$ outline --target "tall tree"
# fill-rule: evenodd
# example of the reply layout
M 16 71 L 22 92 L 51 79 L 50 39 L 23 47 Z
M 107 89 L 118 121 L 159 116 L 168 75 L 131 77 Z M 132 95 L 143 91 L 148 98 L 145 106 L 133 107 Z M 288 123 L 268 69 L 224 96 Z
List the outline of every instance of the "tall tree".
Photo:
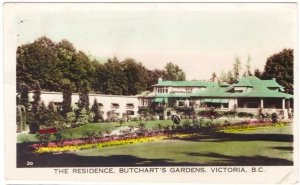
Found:
M 294 84 L 293 86 L 294 80 L 294 62 L 293 49 L 283 49 L 282 51 L 271 56 L 267 59 L 262 77 L 264 79 L 269 79 L 276 78 L 277 82 L 281 85 L 285 87 L 286 92 L 289 93 L 293 94 L 294 89 L 293 91 Z
M 238 55 L 236 58 L 235 56 L 235 60 L 233 66 L 233 78 L 235 82 L 237 82 L 240 76 L 241 67 L 241 63 L 240 58 Z
M 146 82 L 147 80 L 147 72 L 145 67 L 140 63 L 135 62 L 135 60 L 130 58 L 128 58 L 121 62 L 121 63 L 123 70 L 127 78 L 127 94 L 130 95 L 135 95 L 142 92 L 143 91 L 145 91 L 147 86 Z
M 34 113 L 38 112 L 38 108 L 41 103 L 41 90 L 40 83 L 37 81 L 34 86 L 34 92 L 33 99 L 32 108 L 32 112 Z
M 94 66 L 95 69 L 94 80 L 92 84 L 92 87 L 95 92 L 101 93 L 103 88 L 102 85 L 103 87 L 103 83 L 102 74 L 104 77 L 103 68 L 103 64 L 102 64 L 98 61 L 94 59 L 92 62 Z
M 35 81 L 40 81 L 40 86 L 44 89 L 48 89 L 54 91 L 59 91 L 60 89 L 61 80 L 63 79 L 62 72 L 58 68 L 58 64 L 57 49 L 55 43 L 46 37 L 40 37 L 32 43 L 20 46 L 17 50 L 17 84 L 26 83 L 32 87 Z
M 72 91 L 70 83 L 66 82 L 63 87 L 63 94 L 62 111 L 62 115 L 65 116 L 67 115 L 67 113 L 72 111 L 71 103 L 72 101 Z
M 29 86 L 26 84 L 22 84 L 20 87 L 20 104 L 24 106 L 26 111 L 28 111 L 29 105 Z
M 180 68 L 179 67 L 179 66 L 170 62 L 169 63 L 168 62 L 164 68 L 165 72 L 165 73 L 164 77 L 165 75 L 166 80 L 179 81 L 184 81 L 186 77 L 185 78 L 185 74 L 184 71 Z
M 259 69 L 255 69 L 254 74 L 254 76 L 258 77 L 256 78 L 261 78 L 262 77 L 262 73 Z
M 128 94 L 128 83 L 127 78 L 120 63 L 116 57 L 112 58 L 114 59 L 109 59 L 107 63 L 104 64 L 100 74 L 99 78 L 101 78 L 103 83 L 102 82 L 102 87 L 101 91 L 106 94 L 120 95 L 124 94 Z
M 98 102 L 96 98 L 95 97 L 93 104 L 91 108 L 91 110 L 94 114 L 93 122 L 95 123 L 100 121 L 99 120 L 103 121 L 101 120 L 103 120 L 103 116 L 102 118 L 100 107 Z
M 219 78 L 221 82 L 228 82 L 227 75 L 223 70 L 220 72 Z
M 236 82 L 236 80 L 233 75 L 231 69 L 229 72 L 228 70 L 227 77 L 227 83 L 232 84 Z
M 80 110 L 85 109 L 87 111 L 89 111 L 89 91 L 90 91 L 88 82 L 87 81 L 83 81 L 80 87 L 79 92 L 79 97 L 78 106 Z
M 214 73 L 213 71 L 212 76 L 210 80 L 212 82 L 216 82 L 217 78 L 217 76 L 215 72 Z
M 248 55 L 247 60 L 247 64 L 246 62 L 245 69 L 244 76 L 252 76 L 251 67 L 251 60 L 252 60 L 250 55 Z
M 158 83 L 158 79 L 161 78 L 165 80 L 164 74 L 165 76 L 165 71 L 163 70 L 155 69 L 153 70 L 147 70 L 146 75 L 147 73 L 147 90 L 149 91 L 153 90 L 152 84 L 153 85 Z

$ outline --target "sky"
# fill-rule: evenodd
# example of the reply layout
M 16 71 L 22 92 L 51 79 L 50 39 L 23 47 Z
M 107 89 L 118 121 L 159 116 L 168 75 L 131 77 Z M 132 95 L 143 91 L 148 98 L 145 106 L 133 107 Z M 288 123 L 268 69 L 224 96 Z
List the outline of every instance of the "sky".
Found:
M 263 70 L 267 58 L 285 48 L 296 49 L 297 39 L 297 8 L 295 3 L 193 3 L 166 3 L 130 3 L 70 4 L 50 4 L 16 4 L 13 11 L 14 17 L 14 26 L 17 36 L 17 45 L 31 43 L 39 37 L 45 36 L 56 42 L 67 38 L 76 48 L 99 58 L 110 58 L 115 56 L 121 60 L 129 57 L 134 59 L 150 69 L 162 69 L 169 62 L 175 63 L 185 71 L 188 80 L 201 80 L 211 78 L 213 72 L 219 75 L 222 71 L 226 72 L 232 68 L 235 57 L 240 56 L 243 69 L 246 64 L 249 55 L 251 59 L 251 65 L 252 71 L 256 68 Z

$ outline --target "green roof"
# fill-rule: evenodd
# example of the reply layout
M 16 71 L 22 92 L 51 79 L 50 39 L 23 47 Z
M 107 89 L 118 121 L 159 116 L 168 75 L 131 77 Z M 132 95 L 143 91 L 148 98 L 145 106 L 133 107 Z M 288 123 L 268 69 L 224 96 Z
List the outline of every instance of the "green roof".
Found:
M 262 80 L 263 84 L 267 87 L 272 87 L 285 88 L 279 84 L 274 80 Z
M 152 101 L 159 103 L 159 102 L 163 102 L 164 100 L 164 98 L 156 98 Z
M 222 82 L 219 84 L 221 87 L 226 87 L 231 85 L 226 82 Z
M 220 86 L 217 84 L 212 82 L 198 81 L 160 81 L 159 84 L 153 86 L 184 86 L 182 87 L 189 86 L 205 86 L 205 89 L 199 90 L 193 93 L 156 93 L 155 98 L 181 98 L 200 97 L 209 98 L 207 99 L 213 98 L 217 99 L 218 98 L 226 98 L 249 97 L 272 98 L 287 98 L 285 99 L 293 98 L 293 95 L 269 89 L 269 87 L 275 87 L 284 88 L 274 80 L 261 80 L 254 76 L 247 76 L 245 77 L 241 77 L 238 83 L 233 84 L 229 86 L 224 84 L 224 86 L 220 84 Z M 243 92 L 231 92 L 236 87 L 243 87 L 248 88 Z M 228 100 L 220 100 L 225 102 Z
M 253 83 L 252 85 L 248 78 L 244 77 L 242 77 L 238 82 L 238 83 L 232 85 L 235 87 L 253 87 Z
M 176 86 L 185 87 L 210 87 L 217 86 L 217 84 L 213 82 L 203 81 L 159 81 L 158 84 L 152 85 L 155 86 L 173 86 L 178 87 Z
M 204 90 L 200 90 L 196 92 L 191 94 L 191 96 L 196 97 L 233 97 L 231 98 L 238 97 L 263 97 L 268 98 L 266 97 L 275 98 L 291 98 L 294 96 L 289 94 L 276 91 L 277 90 L 272 90 L 268 89 L 268 88 L 263 81 L 254 76 L 248 76 L 246 77 L 242 77 L 238 83 L 225 88 L 219 87 L 211 87 L 207 88 Z M 240 92 L 231 92 L 229 91 L 235 87 L 241 87 L 241 86 L 245 87 L 252 88 L 244 92 L 238 93 Z

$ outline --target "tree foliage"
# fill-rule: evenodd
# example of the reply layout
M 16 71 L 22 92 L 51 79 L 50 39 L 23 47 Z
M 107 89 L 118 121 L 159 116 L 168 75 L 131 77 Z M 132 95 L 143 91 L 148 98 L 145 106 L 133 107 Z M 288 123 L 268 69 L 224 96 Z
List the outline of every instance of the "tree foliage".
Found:
M 67 113 L 72 111 L 71 102 L 72 104 L 72 92 L 70 83 L 65 83 L 63 87 L 63 93 L 62 110 L 62 115 L 66 116 Z
M 165 80 L 180 81 L 184 81 L 186 77 L 185 78 L 185 74 L 184 71 L 180 68 L 179 67 L 179 66 L 170 62 L 169 63 L 168 62 L 164 68 L 165 72 L 164 77 Z
M 87 82 L 85 81 L 83 81 L 79 90 L 79 97 L 78 106 L 79 110 L 86 109 L 84 110 L 89 111 L 89 92 L 90 90 Z
M 252 59 L 250 55 L 247 57 L 247 62 L 245 66 L 245 70 L 243 76 L 252 76 L 251 67 L 251 61 Z
M 103 119 L 100 108 L 99 104 L 97 100 L 98 99 L 94 99 L 94 100 L 91 110 L 94 114 L 93 122 L 99 122 L 100 119 L 102 121 Z
M 73 45 L 72 43 L 65 39 L 56 43 L 45 37 L 40 37 L 32 43 L 22 45 L 17 48 L 17 92 L 21 92 L 22 88 L 21 85 L 27 85 L 30 90 L 34 89 L 34 84 L 39 80 L 41 89 L 48 91 L 57 91 L 62 92 L 65 88 L 65 82 L 69 83 L 72 92 L 79 92 L 81 87 L 81 82 L 86 81 L 92 92 L 117 95 L 133 95 L 138 94 L 144 91 L 152 89 L 152 85 L 157 83 L 158 78 L 162 78 L 165 80 L 185 80 L 185 73 L 177 65 L 170 63 L 167 64 L 163 70 L 158 69 L 150 70 L 148 69 L 140 63 L 131 58 L 128 58 L 120 62 L 116 57 L 110 58 L 105 63 L 101 63 L 92 57 L 90 57 L 82 51 L 78 51 Z
M 294 62 L 293 49 L 283 49 L 282 51 L 271 56 L 267 59 L 262 77 L 264 79 L 269 79 L 276 78 L 277 82 L 281 85 L 285 87 L 285 92 L 293 94 L 294 72 Z
M 233 66 L 233 78 L 234 82 L 237 82 L 240 76 L 241 66 L 241 61 L 240 57 L 236 56 L 238 57 L 235 57 L 235 60 Z
M 34 113 L 38 112 L 38 108 L 40 104 L 41 100 L 41 92 L 40 83 L 38 82 L 36 82 L 34 86 L 33 102 L 32 105 L 32 112 Z
M 262 73 L 259 69 L 255 69 L 254 74 L 254 76 L 258 77 L 256 78 L 261 78 L 262 77 Z
M 135 60 L 130 58 L 128 58 L 121 62 L 124 74 L 126 75 L 127 81 L 127 94 L 138 94 L 145 90 L 147 87 L 147 83 L 146 85 L 147 79 L 147 71 L 145 67 L 140 63 L 135 62 Z

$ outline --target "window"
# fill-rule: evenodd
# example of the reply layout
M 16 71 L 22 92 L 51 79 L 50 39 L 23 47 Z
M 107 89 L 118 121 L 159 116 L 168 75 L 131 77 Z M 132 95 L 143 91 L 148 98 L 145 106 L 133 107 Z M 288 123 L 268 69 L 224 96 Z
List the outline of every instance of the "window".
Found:
M 112 103 L 111 105 L 111 109 L 119 109 L 119 104 L 117 103 Z
M 168 93 L 168 88 L 166 87 L 162 88 L 157 88 L 157 92 L 160 93 Z
M 223 108 L 229 108 L 229 104 L 227 103 L 223 103 Z
M 178 106 L 184 106 L 185 104 L 185 102 L 183 101 L 179 101 L 178 104 Z
M 134 111 L 127 111 L 127 115 L 132 115 L 133 116 L 134 115 Z
M 239 99 L 238 100 L 238 108 L 259 108 L 260 104 L 260 99 L 256 98 L 241 98 Z
M 127 109 L 133 109 L 134 108 L 134 104 L 132 103 L 127 103 L 126 106 Z
M 191 88 L 186 88 L 186 92 L 189 93 L 191 93 L 193 89 Z

